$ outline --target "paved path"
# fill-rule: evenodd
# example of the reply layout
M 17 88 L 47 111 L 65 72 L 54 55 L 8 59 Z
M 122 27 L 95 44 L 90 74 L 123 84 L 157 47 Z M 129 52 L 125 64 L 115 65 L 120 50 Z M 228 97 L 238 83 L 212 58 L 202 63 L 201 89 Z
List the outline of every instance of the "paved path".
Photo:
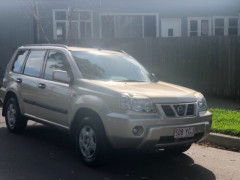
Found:
M 220 108 L 234 110 L 240 110 L 240 100 L 234 100 L 223 98 L 218 98 L 211 96 L 206 96 L 207 104 L 208 104 L 208 108 Z
M 238 180 L 240 176 L 240 153 L 232 152 L 194 144 L 191 149 L 184 154 L 179 156 L 171 156 L 163 152 L 151 154 L 116 153 L 109 163 L 102 167 L 95 169 L 90 169 L 77 160 L 73 148 L 70 146 L 67 134 L 58 130 L 34 123 L 27 127 L 26 132 L 20 135 L 11 134 L 6 130 L 4 119 L 0 116 L 0 180 L 19 180 L 23 179 L 30 180 L 34 179 L 38 180 L 73 180 L 78 179 L 85 180 L 98 180 L 151 179 L 181 179 L 185 180 L 196 179 L 211 180 L 216 179 L 227 180 L 231 179 Z

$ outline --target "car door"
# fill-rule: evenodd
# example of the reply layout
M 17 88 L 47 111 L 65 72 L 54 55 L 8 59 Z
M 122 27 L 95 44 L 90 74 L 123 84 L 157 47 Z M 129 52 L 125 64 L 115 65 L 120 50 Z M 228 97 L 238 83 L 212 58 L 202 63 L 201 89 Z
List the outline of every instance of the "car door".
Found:
M 46 50 L 31 50 L 28 56 L 27 57 L 24 68 L 22 68 L 22 74 L 15 75 L 15 78 L 13 74 L 13 76 L 19 87 L 19 92 L 20 101 L 22 102 L 24 114 L 27 115 L 32 116 L 36 116 L 37 112 L 36 103 L 36 99 L 38 95 L 36 92 L 37 92 L 38 88 L 38 81 L 42 74 L 42 72 Z M 13 71 L 14 72 L 20 72 L 19 69 L 20 68 L 18 64 L 14 62 Z
M 38 111 L 37 116 L 43 120 L 59 126 L 68 127 L 68 121 L 69 113 L 71 98 L 71 87 L 68 83 L 62 82 L 58 82 L 53 79 L 53 74 L 54 70 L 58 70 L 67 71 L 70 76 L 71 72 L 69 63 L 64 53 L 56 50 L 49 50 L 46 60 L 44 73 L 42 77 L 38 83 L 38 98 L 37 96 Z

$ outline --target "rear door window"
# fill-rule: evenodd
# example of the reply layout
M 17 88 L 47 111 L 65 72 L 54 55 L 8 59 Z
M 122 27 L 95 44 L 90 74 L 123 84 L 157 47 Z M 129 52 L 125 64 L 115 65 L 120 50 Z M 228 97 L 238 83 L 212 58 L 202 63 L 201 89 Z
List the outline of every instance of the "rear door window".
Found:
M 24 72 L 23 74 L 35 77 L 40 77 L 42 72 L 42 68 L 44 63 L 44 59 L 46 52 L 45 50 L 32 50 L 29 55 L 27 60 L 26 63 L 25 67 Z
M 28 50 L 19 50 L 15 58 L 12 69 L 13 72 L 20 73 L 23 65 L 24 63 L 24 61 L 28 53 Z

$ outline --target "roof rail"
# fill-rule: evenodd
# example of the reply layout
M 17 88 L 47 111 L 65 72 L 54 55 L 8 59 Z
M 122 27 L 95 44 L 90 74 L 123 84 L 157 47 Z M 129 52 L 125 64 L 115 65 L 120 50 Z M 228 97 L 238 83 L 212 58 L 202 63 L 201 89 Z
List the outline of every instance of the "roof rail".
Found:
M 62 47 L 67 49 L 69 47 L 67 45 L 61 44 L 27 44 L 22 46 L 53 46 Z
M 103 50 L 107 50 L 119 52 L 126 54 L 128 54 L 124 51 L 119 49 L 111 48 L 99 48 L 99 47 L 96 49 Z

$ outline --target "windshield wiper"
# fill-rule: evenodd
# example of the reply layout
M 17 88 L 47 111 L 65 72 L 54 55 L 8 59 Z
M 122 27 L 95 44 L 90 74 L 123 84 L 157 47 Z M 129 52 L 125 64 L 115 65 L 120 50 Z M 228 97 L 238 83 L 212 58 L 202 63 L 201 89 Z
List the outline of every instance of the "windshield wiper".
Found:
M 142 81 L 129 79 L 127 80 L 116 80 L 116 82 L 144 82 L 146 81 Z

